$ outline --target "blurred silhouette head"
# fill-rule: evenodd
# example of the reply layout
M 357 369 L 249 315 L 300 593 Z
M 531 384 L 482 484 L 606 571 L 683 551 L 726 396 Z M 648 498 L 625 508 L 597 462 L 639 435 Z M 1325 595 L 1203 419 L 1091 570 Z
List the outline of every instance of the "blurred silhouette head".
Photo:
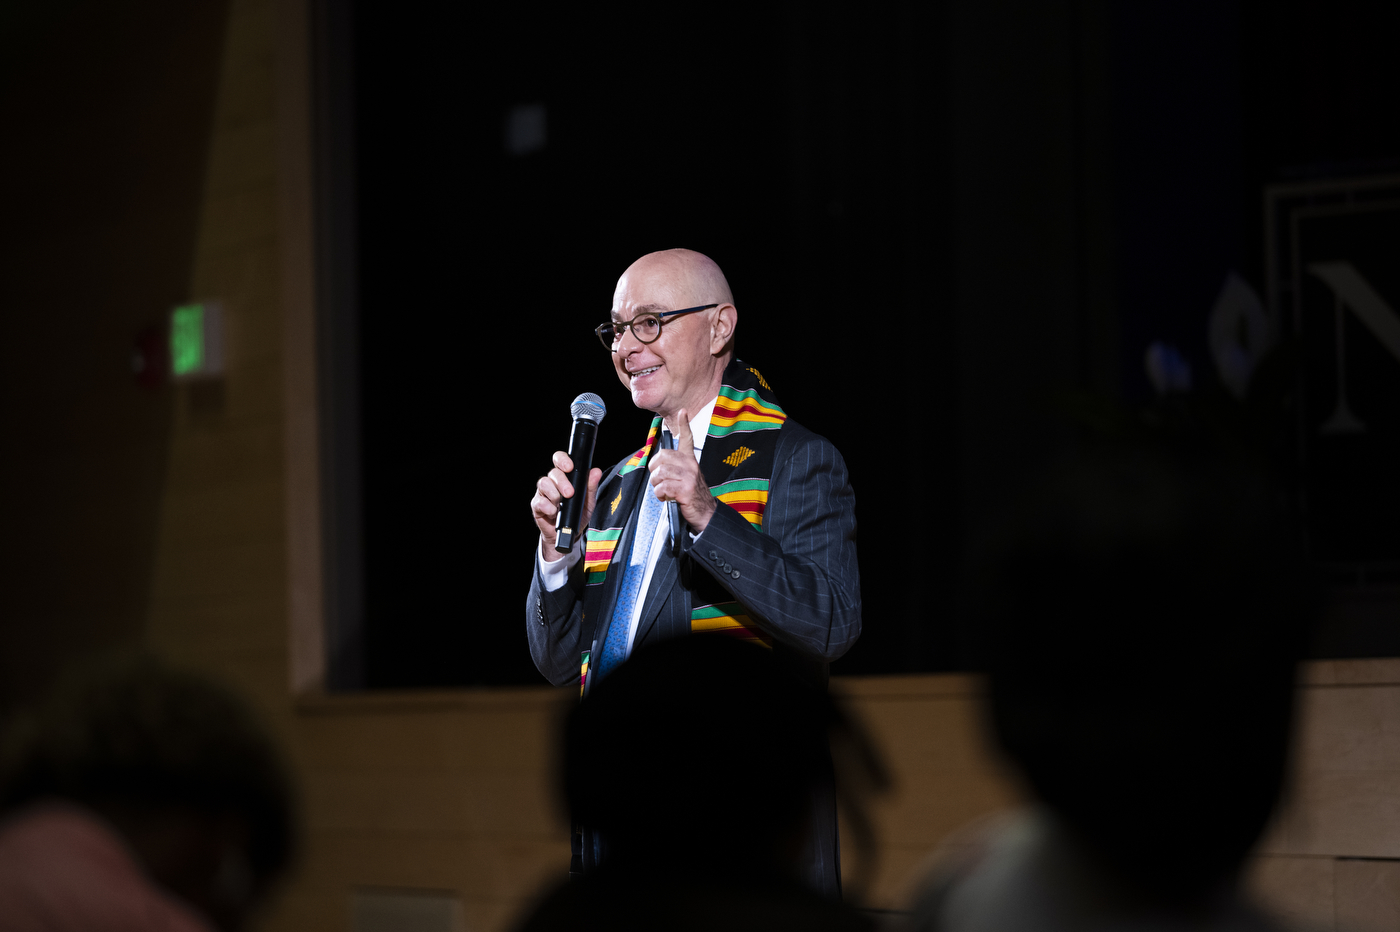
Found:
M 602 832 L 607 844 L 607 866 L 627 870 L 682 870 L 690 876 L 795 877 L 816 792 L 832 780 L 831 735 L 839 750 L 856 745 L 865 771 L 882 780 L 868 746 L 848 724 L 829 695 L 798 678 L 773 651 L 718 635 L 695 635 L 644 648 L 600 682 L 570 714 L 565 727 L 563 772 L 565 794 L 574 820 Z
M 197 907 L 222 929 L 237 929 L 290 859 L 294 841 L 291 785 L 277 749 L 248 706 L 235 695 L 193 673 L 176 670 L 145 656 L 120 656 L 83 667 L 64 678 L 36 714 L 21 719 L 8 737 L 0 805 L 9 810 L 37 800 L 57 798 L 80 804 L 101 815 L 121 834 L 153 881 Z
M 1199 462 L 1172 462 L 1136 452 L 1086 458 L 1057 468 L 986 542 L 975 565 L 973 615 L 989 679 L 990 709 L 996 736 L 1043 800 L 1063 818 L 1093 856 L 1128 888 L 1164 903 L 1187 904 L 1205 899 L 1230 882 L 1271 814 L 1284 778 L 1296 663 L 1301 656 L 1314 604 L 1307 571 L 1272 485 L 1253 475 Z

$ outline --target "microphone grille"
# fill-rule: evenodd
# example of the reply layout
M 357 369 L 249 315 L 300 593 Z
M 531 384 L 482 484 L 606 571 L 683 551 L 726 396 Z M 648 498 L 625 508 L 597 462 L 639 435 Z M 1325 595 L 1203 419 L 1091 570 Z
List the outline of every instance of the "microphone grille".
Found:
M 601 397 L 593 393 L 583 393 L 576 397 L 571 406 L 571 414 L 574 419 L 586 418 L 600 424 L 606 413 L 606 407 Z

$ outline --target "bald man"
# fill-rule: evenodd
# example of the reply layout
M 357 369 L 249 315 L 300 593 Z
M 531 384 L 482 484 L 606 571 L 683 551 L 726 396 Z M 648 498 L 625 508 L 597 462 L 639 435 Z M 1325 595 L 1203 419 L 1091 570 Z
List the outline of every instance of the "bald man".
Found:
M 843 459 L 831 444 L 790 419 L 762 374 L 734 356 L 738 313 L 727 282 L 716 262 L 691 250 L 673 249 L 642 256 L 618 279 L 609 320 L 596 329 L 635 405 L 655 415 L 642 447 L 607 471 L 591 469 L 585 489 L 575 489 L 566 478 L 574 466 L 566 452 L 555 451 L 552 469 L 540 479 L 530 505 L 540 536 L 527 606 L 527 628 L 532 655 L 541 674 L 558 686 L 579 677 L 583 694 L 641 646 L 693 633 L 718 632 L 771 648 L 823 686 L 828 663 L 846 652 L 862 630 L 855 542 L 854 498 Z M 816 889 L 839 896 L 834 802 L 828 795 L 813 801 L 814 817 L 802 864 L 805 878 Z M 567 554 L 556 550 L 555 521 L 563 498 L 585 494 L 581 524 L 589 530 Z M 722 670 L 694 687 L 715 693 L 715 714 L 732 718 L 736 727 L 763 728 L 763 711 L 726 704 Z M 576 838 L 576 869 L 588 870 L 603 861 L 603 841 L 586 832 Z M 742 774 L 736 774 L 735 790 L 780 793 L 782 788 L 745 788 Z M 680 521 L 674 534 L 668 511 L 673 502 Z

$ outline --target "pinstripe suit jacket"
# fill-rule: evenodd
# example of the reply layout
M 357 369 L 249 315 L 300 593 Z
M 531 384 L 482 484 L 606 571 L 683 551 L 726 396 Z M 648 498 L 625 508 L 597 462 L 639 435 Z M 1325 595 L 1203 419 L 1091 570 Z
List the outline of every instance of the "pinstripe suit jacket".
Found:
M 713 577 L 772 640 L 774 650 L 788 656 L 815 683 L 825 688 L 828 662 L 841 656 L 856 641 L 861 629 L 861 603 L 855 545 L 854 496 L 843 459 L 831 443 L 788 418 L 779 432 L 762 533 L 734 510 L 721 502 L 706 528 L 679 561 L 667 546 L 659 557 L 638 623 L 633 648 L 691 633 L 696 573 Z M 583 618 L 584 569 L 580 559 L 563 588 L 547 593 L 536 562 L 526 608 L 526 623 L 531 651 L 538 669 L 555 685 L 565 685 L 580 676 L 580 656 L 587 649 L 595 659 L 607 636 L 623 572 L 609 572 L 598 619 Z M 833 898 L 840 898 L 838 833 L 834 789 L 827 781 L 813 800 L 805 860 L 808 886 Z M 602 839 L 584 827 L 579 854 L 586 869 L 596 865 L 603 858 Z M 630 557 L 640 503 L 639 494 L 613 560 L 626 562 Z M 762 727 L 762 710 L 739 710 L 747 727 Z M 619 463 L 601 480 L 605 489 L 624 463 Z
M 855 543 L 854 496 L 843 459 L 831 443 L 789 419 L 782 426 L 776 450 L 762 534 L 733 509 L 720 505 L 705 530 L 678 561 L 666 547 L 659 556 L 639 620 L 633 648 L 690 633 L 694 574 L 706 573 L 718 581 L 773 641 L 775 649 L 788 654 L 824 685 L 827 663 L 841 656 L 856 641 L 861 629 L 861 605 Z M 552 684 L 563 685 L 579 677 L 581 652 L 592 649 L 594 658 L 607 636 L 622 572 L 609 573 L 600 619 L 582 618 L 583 565 L 579 561 L 563 588 L 547 593 L 536 565 L 525 611 L 531 653 L 538 669 Z M 636 523 L 636 507 L 613 558 L 624 563 L 630 556 Z M 620 462 L 602 480 L 603 489 L 622 466 Z

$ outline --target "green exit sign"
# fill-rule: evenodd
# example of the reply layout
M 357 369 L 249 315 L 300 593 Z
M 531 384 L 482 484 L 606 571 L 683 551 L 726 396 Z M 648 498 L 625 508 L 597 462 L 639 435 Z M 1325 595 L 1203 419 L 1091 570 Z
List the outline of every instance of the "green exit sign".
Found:
M 223 376 L 224 367 L 222 313 L 220 305 L 214 302 L 201 302 L 177 307 L 172 310 L 169 329 L 171 374 L 178 381 Z

